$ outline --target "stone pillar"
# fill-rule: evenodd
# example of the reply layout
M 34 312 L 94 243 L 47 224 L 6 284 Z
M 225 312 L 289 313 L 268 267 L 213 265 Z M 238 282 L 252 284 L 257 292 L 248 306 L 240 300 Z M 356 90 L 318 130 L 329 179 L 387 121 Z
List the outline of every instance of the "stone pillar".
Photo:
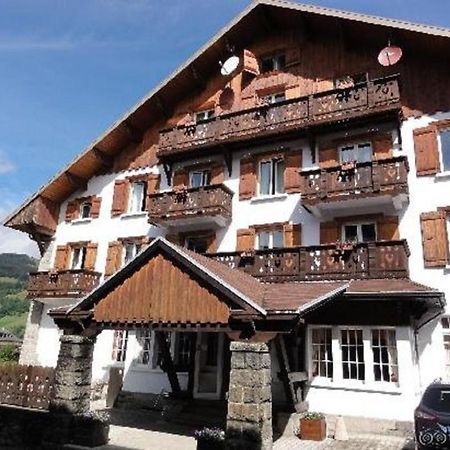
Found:
M 53 397 L 50 407 L 52 411 L 61 413 L 78 414 L 82 414 L 88 412 L 90 408 L 91 378 L 92 374 L 92 360 L 95 338 L 72 335 L 62 335 L 60 338 L 60 349 L 55 374 L 55 381 Z
M 231 342 L 230 346 L 231 354 L 231 366 L 229 390 L 226 437 L 226 449 L 259 450 L 271 450 L 273 445 L 272 424 L 271 362 L 268 345 L 260 342 L 255 343 L 249 342 Z
M 19 360 L 19 364 L 26 365 L 39 365 L 37 354 L 37 344 L 40 325 L 43 309 L 43 303 L 36 301 L 31 301 L 28 315 L 24 337 Z

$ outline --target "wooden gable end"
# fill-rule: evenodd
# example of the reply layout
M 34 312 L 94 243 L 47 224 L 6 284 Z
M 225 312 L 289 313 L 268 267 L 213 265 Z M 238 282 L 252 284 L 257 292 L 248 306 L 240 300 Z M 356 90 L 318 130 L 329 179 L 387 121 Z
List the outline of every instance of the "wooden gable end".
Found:
M 222 299 L 197 278 L 192 276 L 167 257 L 161 254 L 157 254 L 134 272 L 120 284 L 102 298 L 94 307 L 94 320 L 98 322 L 115 323 L 124 323 L 197 324 L 227 324 L 230 314 L 230 308 Z

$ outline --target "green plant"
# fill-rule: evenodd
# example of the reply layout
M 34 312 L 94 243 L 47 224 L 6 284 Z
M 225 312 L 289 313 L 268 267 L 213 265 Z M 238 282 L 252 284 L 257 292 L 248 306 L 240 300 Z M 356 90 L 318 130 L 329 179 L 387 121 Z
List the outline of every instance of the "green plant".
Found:
M 196 440 L 219 442 L 223 442 L 225 439 L 225 431 L 221 429 L 216 427 L 212 428 L 205 427 L 203 428 L 194 432 L 194 436 Z
M 317 412 L 307 412 L 303 414 L 302 413 L 301 419 L 308 420 L 320 420 L 325 418 L 324 414 Z
M 11 344 L 8 344 L 0 346 L 0 362 L 6 363 L 17 362 L 19 357 L 19 353 L 15 345 Z

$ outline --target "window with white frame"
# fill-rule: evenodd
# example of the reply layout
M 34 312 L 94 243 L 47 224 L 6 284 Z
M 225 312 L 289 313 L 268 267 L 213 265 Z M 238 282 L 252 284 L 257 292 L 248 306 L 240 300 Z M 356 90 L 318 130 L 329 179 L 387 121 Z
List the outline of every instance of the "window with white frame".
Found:
M 129 208 L 129 213 L 139 213 L 145 211 L 146 193 L 146 183 L 143 181 L 136 181 L 131 183 L 130 197 Z
M 283 70 L 286 65 L 286 58 L 284 54 L 280 53 L 278 54 L 269 56 L 261 58 L 261 63 L 260 65 L 262 74 L 264 73 Z
M 450 317 L 446 316 L 441 319 L 441 323 L 443 331 L 443 341 L 445 356 L 445 375 L 446 381 L 450 380 Z
M 127 264 L 130 261 L 138 254 L 141 248 L 141 243 L 137 242 L 133 242 L 131 241 L 129 242 L 125 242 L 123 246 L 123 265 Z
M 362 143 L 356 143 L 348 144 L 344 146 L 340 147 L 340 163 L 353 162 L 368 162 L 372 161 L 372 153 L 373 155 L 372 144 L 369 142 Z
M 333 378 L 333 366 L 332 343 L 332 332 L 331 328 L 313 328 L 311 336 L 311 348 L 312 376 L 316 377 Z
M 279 93 L 274 93 L 262 96 L 261 99 L 264 103 L 271 104 L 275 104 L 281 102 L 283 102 L 286 98 L 285 92 L 277 92 Z
M 257 249 L 263 250 L 266 249 L 282 248 L 284 244 L 284 238 L 282 229 L 274 229 L 272 230 L 261 230 L 256 233 L 257 240 Z
M 444 128 L 439 131 L 439 144 L 441 163 L 441 171 L 450 171 L 450 128 Z
M 190 187 L 194 188 L 199 187 L 206 186 L 210 184 L 210 172 L 207 170 L 195 170 L 190 172 Z
M 183 372 L 188 371 L 190 358 L 190 342 L 191 334 L 187 332 L 179 332 L 174 334 L 174 348 L 173 352 L 174 358 L 174 363 L 175 367 L 178 372 Z
M 85 219 L 90 218 L 92 206 L 92 203 L 90 202 L 82 202 L 80 206 L 80 217 L 81 219 Z
M 352 224 L 344 224 L 342 229 L 343 233 L 342 234 L 344 242 L 371 242 L 376 240 L 376 223 L 354 223 Z
M 215 112 L 214 109 L 206 109 L 208 110 L 197 111 L 194 116 L 195 118 L 195 122 L 197 123 L 205 121 L 214 117 L 215 116 Z
M 283 158 L 276 157 L 271 159 L 261 161 L 259 165 L 259 195 L 272 195 L 284 193 L 284 173 L 285 167 Z
M 74 270 L 80 270 L 84 268 L 85 264 L 86 254 L 86 250 L 87 250 L 85 246 L 78 246 L 72 248 L 72 252 L 71 269 Z
M 371 329 L 372 337 L 373 365 L 374 381 L 380 381 L 398 383 L 398 363 L 396 341 L 396 334 L 394 329 Z
M 112 359 L 114 362 L 118 362 L 122 363 L 126 360 L 126 356 L 128 341 L 128 330 L 115 330 L 114 333 L 113 342 Z
M 343 379 L 365 380 L 364 344 L 363 341 L 363 333 L 362 329 L 342 329 L 341 334 L 342 369 Z

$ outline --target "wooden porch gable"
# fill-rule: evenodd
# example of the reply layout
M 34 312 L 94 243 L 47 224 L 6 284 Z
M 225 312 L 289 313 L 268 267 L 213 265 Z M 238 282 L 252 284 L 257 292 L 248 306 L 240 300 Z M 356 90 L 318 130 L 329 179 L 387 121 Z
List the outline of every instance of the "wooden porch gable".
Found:
M 200 280 L 193 277 L 165 255 L 158 253 L 107 294 L 94 307 L 94 318 L 95 322 L 142 323 L 172 323 L 227 324 L 230 314 L 229 305 Z

